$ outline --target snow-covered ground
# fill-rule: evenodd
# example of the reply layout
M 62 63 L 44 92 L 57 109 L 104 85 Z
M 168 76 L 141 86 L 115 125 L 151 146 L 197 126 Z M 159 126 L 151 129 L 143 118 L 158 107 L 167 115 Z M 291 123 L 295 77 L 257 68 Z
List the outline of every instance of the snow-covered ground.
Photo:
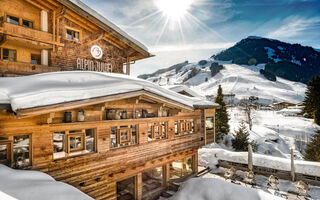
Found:
M 50 176 L 44 173 L 36 171 L 22 170 L 15 170 L 8 167 L 0 164 L 0 199 L 3 200 L 61 200 L 92 200 L 92 198 L 88 196 L 79 190 L 75 188 L 70 185 L 60 182 L 56 181 Z
M 282 198 L 269 194 L 261 190 L 258 190 L 231 183 L 219 179 L 213 178 L 193 178 L 188 181 L 184 184 L 179 192 L 177 192 L 173 198 L 175 200 L 215 200 L 213 199 L 220 200 L 234 200 L 238 199 L 249 200 L 282 200 Z
M 286 109 L 278 111 L 258 110 L 252 110 L 253 126 L 251 131 L 249 131 L 250 135 L 250 139 L 255 141 L 258 145 L 257 153 L 286 158 L 290 158 L 290 149 L 294 148 L 295 159 L 302 159 L 306 144 L 310 138 L 315 132 L 316 130 L 320 130 L 320 126 L 316 125 L 311 119 L 307 119 L 301 116 L 292 116 L 288 115 L 289 111 L 295 112 L 298 108 L 294 109 Z M 242 120 L 246 120 L 245 111 L 238 107 L 228 109 L 230 120 L 229 122 L 231 134 L 234 134 Z M 219 146 L 229 149 L 231 148 L 231 136 L 225 138 L 228 140 L 227 146 L 223 145 Z

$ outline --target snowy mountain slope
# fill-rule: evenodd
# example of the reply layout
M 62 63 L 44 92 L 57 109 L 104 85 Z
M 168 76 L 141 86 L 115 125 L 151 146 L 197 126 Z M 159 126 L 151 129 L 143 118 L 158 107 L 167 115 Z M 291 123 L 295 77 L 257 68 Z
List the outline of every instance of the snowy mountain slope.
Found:
M 222 86 L 224 94 L 235 94 L 235 101 L 252 96 L 259 97 L 261 103 L 269 104 L 274 102 L 285 101 L 296 103 L 303 102 L 306 85 L 304 84 L 290 81 L 277 77 L 277 82 L 270 81 L 260 74 L 259 70 L 264 68 L 264 64 L 260 64 L 256 66 L 239 65 L 224 61 L 217 61 L 209 59 L 205 65 L 200 65 L 197 63 L 191 63 L 183 67 L 177 72 L 174 70 L 169 71 L 147 79 L 147 80 L 163 86 L 167 85 L 184 84 L 188 86 L 196 92 L 204 96 L 207 95 L 215 95 L 219 84 Z M 224 68 L 218 73 L 215 76 L 211 77 L 211 72 L 210 67 L 214 62 L 218 62 L 219 64 L 223 64 Z M 198 70 L 195 76 L 191 76 L 192 72 Z

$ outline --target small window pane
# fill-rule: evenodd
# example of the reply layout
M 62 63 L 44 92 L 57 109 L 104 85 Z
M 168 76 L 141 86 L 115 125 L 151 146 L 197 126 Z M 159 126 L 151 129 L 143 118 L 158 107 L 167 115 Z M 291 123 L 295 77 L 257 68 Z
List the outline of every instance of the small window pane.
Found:
M 33 64 L 40 65 L 41 63 L 41 55 L 31 54 L 31 64 Z
M 4 49 L 3 50 L 3 60 L 5 60 L 12 61 L 12 62 L 16 61 L 16 50 Z
M 2 145 L 1 143 L 0 145 L 0 164 L 1 162 L 1 161 L 9 159 L 8 158 L 7 151 L 8 151 L 7 146 L 6 144 Z
M 86 151 L 90 152 L 94 152 L 95 150 L 95 144 L 94 129 L 87 129 L 86 132 Z
M 67 29 L 66 34 L 66 38 L 68 39 L 72 39 L 72 31 Z
M 53 134 L 54 150 L 54 159 L 64 157 L 66 156 L 65 143 L 65 132 L 56 132 Z
M 213 117 L 206 117 L 206 130 L 212 130 L 213 128 Z
M 131 138 L 131 144 L 136 144 L 137 142 L 137 134 L 136 125 L 132 125 L 131 128 L 132 135 Z
M 33 22 L 27 20 L 23 20 L 22 26 L 25 27 L 29 28 L 33 28 Z
M 110 137 L 112 138 L 110 138 L 111 144 L 111 148 L 116 148 L 117 146 L 117 127 L 111 127 L 111 133 Z
M 12 24 L 19 25 L 19 18 L 11 16 L 7 16 L 7 22 Z
M 14 158 L 14 167 L 17 168 L 22 168 L 27 166 L 30 164 L 29 155 L 29 135 L 24 135 L 22 136 L 14 136 L 13 150 Z
M 71 152 L 73 150 L 82 149 L 82 137 L 80 136 L 70 136 L 69 143 L 70 141 L 70 148 Z
M 158 167 L 153 169 L 142 173 L 142 194 L 145 195 L 152 191 L 156 190 L 159 188 L 163 185 L 163 174 L 162 167 Z

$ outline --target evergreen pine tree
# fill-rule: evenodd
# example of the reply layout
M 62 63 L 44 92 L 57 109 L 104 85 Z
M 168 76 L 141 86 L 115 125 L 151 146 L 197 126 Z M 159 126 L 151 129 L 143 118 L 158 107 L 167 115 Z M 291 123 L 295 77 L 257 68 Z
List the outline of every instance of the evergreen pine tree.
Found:
M 232 146 L 235 150 L 236 151 L 248 151 L 248 145 L 250 144 L 249 139 L 249 133 L 244 122 L 242 121 L 237 131 L 235 131 L 236 134 L 234 139 L 232 139 Z
M 305 98 L 304 103 L 305 104 L 304 113 L 307 115 L 305 116 L 313 117 L 316 110 L 320 108 L 320 77 L 318 76 L 314 76 L 308 84 L 305 94 Z
M 219 85 L 216 98 L 215 97 L 215 102 L 221 106 L 221 108 L 216 110 L 216 119 L 215 123 L 216 137 L 217 141 L 221 141 L 222 140 L 224 135 L 229 133 L 229 123 L 228 125 L 229 118 L 227 110 L 226 104 L 223 99 L 223 95 L 221 85 Z
M 320 125 L 320 107 L 319 107 L 315 110 L 314 114 L 313 118 L 314 116 L 314 122 L 319 125 Z
M 307 160 L 311 161 L 315 161 L 320 162 L 320 130 L 318 130 L 312 137 L 310 142 L 307 144 L 306 153 L 304 157 Z

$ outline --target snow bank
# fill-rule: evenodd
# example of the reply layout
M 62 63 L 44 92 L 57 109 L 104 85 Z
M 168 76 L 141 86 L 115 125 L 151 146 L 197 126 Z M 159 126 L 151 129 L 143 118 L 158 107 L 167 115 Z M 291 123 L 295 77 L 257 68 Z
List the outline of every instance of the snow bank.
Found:
M 234 200 L 238 199 L 249 200 L 281 200 L 282 198 L 269 194 L 261 190 L 254 189 L 239 185 L 231 183 L 221 180 L 213 178 L 192 178 L 182 185 L 182 187 L 175 195 L 172 199 L 179 200 L 210 200 L 214 199 L 221 200 Z
M 199 150 L 199 163 L 202 165 L 206 163 L 210 164 L 215 163 L 220 159 L 221 160 L 246 164 L 248 163 L 248 156 L 247 152 L 234 152 L 222 149 L 215 148 L 211 149 L 207 148 L 203 148 Z M 283 158 L 270 156 L 259 154 L 253 153 L 253 165 L 281 170 L 290 171 L 291 169 L 290 159 Z M 312 162 L 300 160 L 294 160 L 296 173 L 300 173 L 302 174 L 316 176 L 320 176 L 319 171 L 320 173 L 320 162 Z M 214 167 L 216 166 L 208 165 L 207 166 Z
M 0 200 L 12 200 L 16 199 L 25 200 L 62 200 L 66 199 L 71 200 L 92 200 L 92 198 L 75 188 L 67 184 L 60 182 L 55 181 L 52 177 L 44 173 L 35 171 L 21 170 L 15 170 L 8 167 L 0 164 Z
M 143 90 L 154 93 L 174 101 L 176 101 L 188 106 L 192 107 L 197 105 L 201 99 L 193 97 L 188 97 L 169 90 L 144 80 L 127 76 L 127 75 L 108 73 L 81 71 L 74 71 L 70 72 L 54 72 L 21 77 L 7 78 L 0 78 L 0 104 L 11 104 L 12 109 L 14 110 L 37 107 L 73 101 L 105 96 L 118 94 Z M 202 100 L 200 105 L 217 106 L 214 103 Z

